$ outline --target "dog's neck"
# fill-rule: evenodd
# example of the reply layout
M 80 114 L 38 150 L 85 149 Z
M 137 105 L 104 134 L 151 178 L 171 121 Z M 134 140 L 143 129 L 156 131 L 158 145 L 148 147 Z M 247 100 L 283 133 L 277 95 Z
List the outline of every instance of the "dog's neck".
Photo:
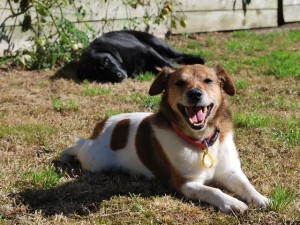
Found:
M 191 144 L 195 146 L 200 147 L 203 149 L 206 149 L 214 144 L 218 138 L 220 131 L 221 130 L 217 127 L 215 127 L 214 131 L 209 137 L 199 140 L 201 139 L 198 139 L 192 138 L 188 136 L 179 129 L 175 124 L 171 123 L 171 125 L 175 132 L 186 141 Z

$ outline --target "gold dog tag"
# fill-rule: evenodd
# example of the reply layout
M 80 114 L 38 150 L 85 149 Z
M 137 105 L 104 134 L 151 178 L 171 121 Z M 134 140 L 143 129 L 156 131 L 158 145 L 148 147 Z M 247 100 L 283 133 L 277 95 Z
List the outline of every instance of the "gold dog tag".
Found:
M 212 155 L 208 152 L 207 148 L 206 147 L 203 151 L 202 161 L 201 159 L 202 165 L 206 168 L 211 168 L 214 164 L 214 159 Z

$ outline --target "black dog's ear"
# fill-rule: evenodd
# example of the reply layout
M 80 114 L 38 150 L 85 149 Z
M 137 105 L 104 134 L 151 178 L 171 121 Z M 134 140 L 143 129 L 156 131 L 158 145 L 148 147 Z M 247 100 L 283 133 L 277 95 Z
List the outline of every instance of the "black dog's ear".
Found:
M 114 49 L 110 50 L 109 53 L 111 53 L 119 62 L 121 65 L 123 62 L 123 61 L 118 51 Z
M 222 87 L 225 92 L 226 93 L 231 96 L 235 95 L 236 91 L 233 80 L 232 79 L 230 76 L 224 69 L 221 65 L 217 65 L 216 70 L 215 68 L 216 73 L 222 84 Z
M 165 68 L 155 68 L 159 71 L 160 71 L 156 76 L 156 77 L 151 86 L 149 90 L 149 95 L 152 96 L 157 95 L 161 93 L 165 90 L 169 78 L 169 74 L 175 71 L 168 67 L 163 67 Z
M 92 42 L 90 45 L 90 47 L 94 53 L 99 54 L 97 53 L 102 53 L 102 52 L 111 54 L 115 59 L 119 61 L 119 63 L 123 63 L 123 61 L 121 57 L 119 52 L 118 51 L 115 47 L 101 41 L 96 39 L 97 41 Z

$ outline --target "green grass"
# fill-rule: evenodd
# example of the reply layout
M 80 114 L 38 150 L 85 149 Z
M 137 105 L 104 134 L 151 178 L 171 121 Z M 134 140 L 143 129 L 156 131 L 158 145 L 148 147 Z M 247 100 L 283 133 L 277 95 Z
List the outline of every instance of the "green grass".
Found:
M 138 211 L 142 212 L 146 211 L 145 210 L 143 206 L 136 195 L 133 193 L 129 193 L 130 196 L 135 205 L 138 210 Z
M 156 75 L 150 72 L 145 72 L 147 73 L 143 73 L 136 76 L 136 80 L 141 81 L 152 81 L 150 80 L 154 79 L 155 76 Z
M 84 87 L 82 91 L 82 93 L 86 96 L 95 96 L 104 95 L 108 95 L 112 93 L 112 89 L 111 88 L 99 87 Z
M 56 133 L 56 129 L 49 125 L 45 124 L 24 124 L 22 125 L 12 125 L 10 126 L 0 125 L 0 138 L 8 137 L 10 136 L 14 136 L 18 138 L 16 139 L 28 143 L 36 144 L 35 143 L 41 144 L 45 144 L 46 141 L 48 137 Z
M 52 105 L 54 110 L 57 111 L 65 111 L 63 110 L 77 111 L 79 109 L 79 105 L 74 99 L 70 98 L 68 98 L 66 102 L 64 102 L 58 98 L 56 97 L 52 97 L 51 100 Z
M 259 51 L 265 50 L 266 46 L 265 44 L 256 40 L 250 40 L 246 42 L 246 41 L 243 42 L 239 40 L 232 40 L 234 41 L 227 42 L 225 45 L 225 46 L 228 50 L 230 54 L 239 54 L 254 55 Z
M 188 40 L 187 43 L 187 48 L 192 49 L 196 49 L 201 48 L 201 46 L 199 42 L 200 41 L 192 40 Z
M 272 120 L 273 119 L 269 116 L 260 114 L 261 113 L 256 112 L 252 112 L 248 113 L 244 112 L 242 113 L 235 113 L 233 118 L 235 123 L 237 127 L 252 128 L 260 128 L 264 127 L 269 126 Z
M 300 144 L 300 120 L 295 117 L 296 116 L 292 116 L 287 119 L 285 118 L 275 118 L 274 123 L 276 127 L 271 131 L 271 135 L 276 139 L 278 139 L 282 142 L 285 142 L 290 145 L 299 146 Z
M 232 36 L 233 38 L 234 39 L 225 43 L 225 48 L 229 50 L 229 54 L 235 53 L 235 54 L 256 55 L 258 51 L 262 51 L 267 49 L 267 45 L 265 43 L 265 38 L 257 38 L 260 36 L 251 31 L 240 31 L 238 32 L 233 32 Z
M 257 36 L 256 33 L 255 33 L 252 31 L 245 30 L 243 31 L 236 31 L 232 32 L 232 35 L 231 36 L 236 39 L 246 39 L 244 40 L 250 39 Z
M 235 80 L 235 86 L 237 90 L 244 90 L 248 88 L 249 86 L 247 82 L 248 81 L 240 80 Z
M 273 100 L 269 103 L 269 107 L 276 109 L 287 110 L 300 110 L 300 103 L 291 101 L 283 97 L 279 97 Z
M 155 111 L 154 112 L 158 110 L 159 105 L 161 97 L 159 96 L 146 96 L 140 99 L 140 104 L 144 107 L 145 107 L 151 111 Z
M 278 185 L 271 191 L 270 196 L 270 201 L 271 199 L 270 206 L 270 210 L 277 212 L 281 212 L 287 210 L 287 207 L 295 200 L 296 196 L 296 192 L 287 188 L 283 188 L 282 185 Z
M 206 45 L 209 47 L 214 47 L 216 44 L 215 38 L 213 36 L 209 35 L 208 36 L 206 40 Z
M 146 95 L 142 93 L 132 93 L 132 94 L 120 96 L 120 99 L 124 101 L 127 101 L 139 104 L 141 107 L 145 108 L 145 111 L 156 111 L 158 108 L 160 100 L 160 96 L 159 95 L 155 96 L 152 96 Z
M 288 32 L 287 35 L 288 40 L 291 42 L 299 41 L 300 39 L 300 31 L 298 30 L 292 30 Z
M 262 73 L 260 74 L 273 76 L 280 79 L 286 77 L 293 77 L 300 78 L 300 63 L 296 63 L 300 61 L 300 53 L 293 52 L 289 51 L 271 51 L 271 52 L 260 56 L 248 58 L 244 59 L 243 62 L 245 65 L 256 66 Z
M 105 117 L 108 117 L 122 113 L 122 111 L 114 109 L 109 109 L 107 110 L 106 110 L 104 114 L 105 114 Z
M 48 189 L 57 185 L 64 176 L 61 172 L 56 171 L 54 168 L 51 167 L 43 170 L 31 172 L 26 173 L 24 176 L 25 181 L 29 182 L 31 184 L 36 188 Z
M 189 52 L 188 50 L 189 54 L 197 55 L 202 57 L 207 61 L 209 61 L 213 59 L 214 57 L 214 53 L 209 51 L 207 51 L 203 49 L 200 47 L 197 49 L 189 50 Z M 187 50 L 182 50 L 185 51 Z
M 275 76 L 277 78 L 281 78 L 289 76 L 296 77 L 300 78 L 300 53 L 287 51 L 274 51 L 264 57 L 266 58 L 264 59 L 269 66 L 266 72 L 269 75 Z
M 287 143 L 288 144 L 295 145 L 299 145 L 300 143 L 300 131 L 299 127 L 297 127 L 295 128 L 287 131 L 279 130 L 274 130 L 272 133 L 274 137 L 275 138 Z

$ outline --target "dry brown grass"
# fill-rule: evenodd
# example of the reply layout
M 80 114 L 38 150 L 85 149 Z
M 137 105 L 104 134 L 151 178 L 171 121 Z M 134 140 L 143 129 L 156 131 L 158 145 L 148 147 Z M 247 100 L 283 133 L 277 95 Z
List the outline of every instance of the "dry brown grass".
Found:
M 122 172 L 89 173 L 81 170 L 77 163 L 64 167 L 58 161 L 61 150 L 70 145 L 75 137 L 89 137 L 95 123 L 111 113 L 137 111 L 149 111 L 149 104 L 145 101 L 151 81 L 126 80 L 123 84 L 99 84 L 95 83 L 79 84 L 72 80 L 62 79 L 52 80 L 53 71 L 43 72 L 10 70 L 0 72 L 0 169 L 0 224 L 300 224 L 299 180 L 300 158 L 299 139 L 291 145 L 279 136 L 273 135 L 275 131 L 287 129 L 284 124 L 290 120 L 299 125 L 299 79 L 291 77 L 277 79 L 271 76 L 261 76 L 259 68 L 248 67 L 239 71 L 231 70 L 235 80 L 244 82 L 248 87 L 239 86 L 238 95 L 231 99 L 232 110 L 236 115 L 256 113 L 271 118 L 271 123 L 260 125 L 247 126 L 236 117 L 236 141 L 244 171 L 257 189 L 265 195 L 269 196 L 274 188 L 280 186 L 295 193 L 295 198 L 283 210 L 259 209 L 252 207 L 243 215 L 225 215 L 207 204 L 186 200 L 156 180 L 148 180 L 142 177 L 132 177 Z M 52 169 L 63 176 L 59 181 L 47 187 L 32 178 L 29 174 Z M 208 35 L 215 41 L 214 45 L 231 40 L 231 34 Z M 208 36 L 202 35 L 198 40 L 203 49 L 214 51 L 208 43 Z M 106 93 L 93 96 L 84 94 L 86 89 L 111 90 Z M 185 47 L 186 38 L 178 38 L 173 42 Z M 58 99 L 63 108 L 59 110 L 53 106 L 53 99 Z M 223 59 L 215 57 L 207 64 L 212 65 Z M 71 99 L 77 106 L 69 104 Z M 299 40 L 292 47 L 299 46 Z

